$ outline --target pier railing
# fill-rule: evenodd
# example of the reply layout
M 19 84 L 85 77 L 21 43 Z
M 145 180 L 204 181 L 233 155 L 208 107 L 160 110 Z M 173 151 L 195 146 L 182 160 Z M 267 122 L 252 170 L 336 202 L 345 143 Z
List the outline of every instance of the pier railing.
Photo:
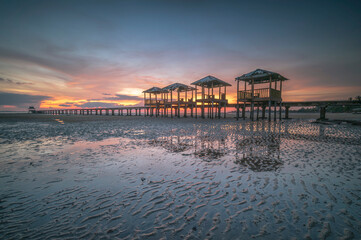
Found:
M 271 99 L 277 99 L 281 98 L 281 92 L 278 90 L 266 88 L 261 88 L 263 89 L 254 89 L 254 99 L 269 99 L 271 95 Z M 251 100 L 252 98 L 252 90 L 248 90 L 244 91 L 244 90 L 238 92 L 238 99 L 241 100 Z
M 147 99 L 145 101 L 145 105 L 149 105 L 153 104 L 151 105 L 160 104 L 164 104 L 164 100 L 157 100 L 153 99 L 155 100 L 151 99 L 153 100 Z

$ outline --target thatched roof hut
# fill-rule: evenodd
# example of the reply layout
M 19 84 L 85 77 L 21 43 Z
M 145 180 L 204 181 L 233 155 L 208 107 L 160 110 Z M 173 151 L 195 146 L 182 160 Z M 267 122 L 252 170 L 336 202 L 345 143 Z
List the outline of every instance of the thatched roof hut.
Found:
M 265 70 L 261 69 L 257 69 L 253 71 L 242 75 L 242 76 L 235 78 L 235 81 L 244 81 L 250 83 L 253 79 L 254 83 L 254 84 L 265 83 L 269 82 L 271 78 L 271 81 L 282 81 L 289 80 L 278 73 Z
M 268 117 L 271 121 L 271 105 L 274 104 L 274 120 L 276 120 L 277 104 L 279 105 L 279 118 L 281 119 L 282 88 L 282 83 L 288 79 L 278 73 L 265 70 L 261 69 L 257 69 L 253 71 L 234 78 L 237 83 L 237 120 L 239 117 L 239 113 L 240 103 L 243 102 L 242 113 L 242 118 L 246 119 L 245 118 L 245 113 L 246 103 L 249 102 L 251 103 L 250 119 L 254 120 L 254 107 L 257 103 L 257 119 L 259 119 L 258 111 L 259 112 L 260 105 L 262 105 L 262 118 L 266 118 L 265 117 L 266 104 L 269 108 L 269 115 Z M 240 89 L 240 81 L 244 81 L 244 89 Z M 247 83 L 251 85 L 251 89 L 247 91 Z M 259 84 L 257 90 L 255 87 L 256 84 Z
M 153 87 L 149 89 L 148 89 L 142 92 L 145 93 L 157 94 L 164 93 L 168 93 L 168 91 L 160 88 L 158 87 Z
M 191 85 L 202 86 L 209 88 L 214 87 L 221 87 L 226 86 L 230 86 L 232 85 L 228 83 L 217 78 L 213 76 L 210 75 L 192 83 L 191 84 Z
M 169 85 L 163 88 L 163 90 L 170 91 L 174 91 L 176 90 L 182 92 L 187 91 L 191 91 L 196 89 L 192 87 L 181 83 L 175 83 L 170 85 Z

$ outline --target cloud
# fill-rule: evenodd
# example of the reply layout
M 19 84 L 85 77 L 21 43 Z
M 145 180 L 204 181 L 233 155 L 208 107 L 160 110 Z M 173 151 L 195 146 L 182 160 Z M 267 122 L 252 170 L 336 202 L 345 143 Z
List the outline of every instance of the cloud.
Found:
M 75 104 L 75 106 L 85 108 L 91 108 L 104 107 L 108 108 L 115 107 L 120 107 L 124 105 L 119 105 L 115 103 L 98 102 L 87 102 L 85 103 L 79 104 Z
M 143 100 L 143 98 L 136 96 L 132 96 L 121 94 L 116 94 L 116 97 L 109 97 L 104 99 L 109 100 Z
M 40 105 L 41 101 L 50 99 L 52 98 L 48 96 L 36 95 L 18 94 L 12 93 L 0 92 L 0 106 L 9 105 L 10 105 L 18 107 L 27 107 L 31 105 L 38 106 Z
M 71 107 L 73 105 L 71 104 L 61 104 L 58 106 L 67 107 Z
M 119 100 L 143 100 L 143 98 L 136 96 L 132 96 L 121 94 L 117 94 L 113 97 L 106 97 L 99 99 L 90 99 L 87 101 L 93 101 L 110 100 L 116 100 L 114 101 Z
M 34 83 L 32 83 L 21 82 L 13 80 L 6 78 L 4 78 L 0 77 L 0 82 L 11 84 L 22 85 L 30 85 Z
M 36 55 L 22 51 L 2 48 L 0 46 L 0 54 L 1 58 L 19 60 L 32 63 L 51 69 L 65 73 L 76 74 L 80 73 L 94 62 L 94 59 L 82 57 L 75 55 L 66 55 L 56 51 L 56 50 L 51 51 L 39 49 Z M 50 45 L 50 43 L 45 43 Z
M 101 93 L 104 95 L 111 95 L 113 94 L 105 93 Z

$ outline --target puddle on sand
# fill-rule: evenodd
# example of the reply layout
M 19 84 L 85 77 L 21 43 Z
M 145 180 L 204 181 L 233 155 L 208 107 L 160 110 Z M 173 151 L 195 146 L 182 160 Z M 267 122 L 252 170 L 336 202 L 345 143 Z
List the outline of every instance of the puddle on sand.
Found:
M 5 135 L 0 151 L 2 155 L 0 175 L 1 192 L 0 199 L 0 238 L 30 238 L 34 239 L 55 238 L 98 238 L 143 239 L 177 238 L 193 239 L 218 238 L 231 239 L 246 238 L 272 239 L 307 238 L 334 239 L 340 237 L 360 239 L 361 207 L 360 128 L 344 126 L 323 126 L 311 124 L 306 121 L 292 121 L 281 124 L 238 122 L 225 122 L 195 123 L 183 128 L 180 122 L 163 121 L 162 127 L 145 127 L 142 119 L 128 130 L 122 125 L 105 125 L 99 126 L 99 122 L 77 125 L 77 129 L 71 128 L 71 124 L 57 125 L 48 130 L 54 132 L 56 137 L 50 136 L 25 140 L 7 140 Z M 76 136 L 83 134 L 82 138 L 71 138 L 65 134 L 74 129 Z

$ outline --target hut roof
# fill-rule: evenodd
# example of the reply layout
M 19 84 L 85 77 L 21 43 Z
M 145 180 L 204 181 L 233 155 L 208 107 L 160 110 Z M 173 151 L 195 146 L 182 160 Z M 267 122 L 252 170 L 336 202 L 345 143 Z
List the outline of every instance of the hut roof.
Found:
M 142 92 L 145 93 L 152 93 L 157 94 L 161 93 L 165 93 L 169 92 L 166 90 L 164 90 L 158 87 L 153 87 L 149 89 L 148 89 Z
M 228 83 L 217 78 L 213 76 L 210 75 L 192 83 L 190 84 L 200 86 L 204 86 L 208 87 L 208 88 L 213 86 L 214 87 L 230 86 L 232 85 Z
M 195 90 L 195 88 L 191 87 L 181 83 L 175 83 L 170 85 L 169 85 L 163 88 L 163 90 L 171 91 L 178 90 L 182 92 L 182 91 L 186 91 Z
M 287 80 L 289 80 L 278 73 L 273 72 L 261 69 L 257 69 L 253 71 L 249 73 L 248 73 L 236 78 L 235 80 L 238 81 L 242 81 L 249 82 L 253 79 L 255 83 L 262 83 L 269 82 L 271 76 L 272 80 L 272 81 L 277 80 L 283 81 Z

